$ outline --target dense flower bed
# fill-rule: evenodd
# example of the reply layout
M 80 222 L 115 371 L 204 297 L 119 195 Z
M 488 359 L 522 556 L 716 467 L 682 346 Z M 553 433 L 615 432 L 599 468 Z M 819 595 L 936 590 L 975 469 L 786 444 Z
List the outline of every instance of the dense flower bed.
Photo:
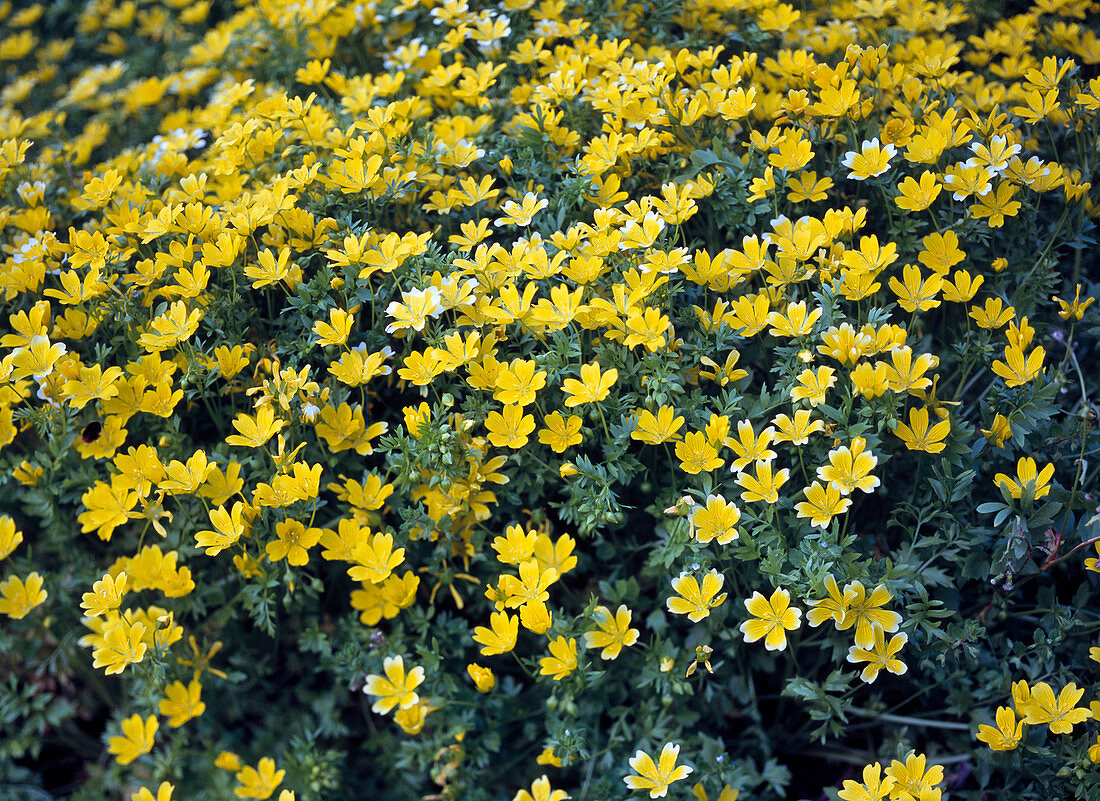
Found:
M 1023 2 L 666 0 L 62 1 L 0 7 L 0 328 L 0 797 L 38 799 L 618 799 L 1094 799 L 1100 797 L 1098 509 L 1096 181 L 1100 146 L 1100 4 L 1086 0 Z

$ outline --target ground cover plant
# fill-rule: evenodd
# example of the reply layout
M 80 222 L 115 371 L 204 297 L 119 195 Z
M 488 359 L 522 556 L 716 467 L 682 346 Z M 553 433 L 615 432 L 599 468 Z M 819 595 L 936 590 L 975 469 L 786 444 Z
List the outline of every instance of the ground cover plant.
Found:
M 919 0 L 502 0 L 59 1 L 0 5 L 0 684 L 0 797 L 20 799 L 513 799 L 1081 799 L 1100 798 L 1100 558 L 1096 219 L 1100 100 L 1100 4 L 1083 0 L 1002 3 Z

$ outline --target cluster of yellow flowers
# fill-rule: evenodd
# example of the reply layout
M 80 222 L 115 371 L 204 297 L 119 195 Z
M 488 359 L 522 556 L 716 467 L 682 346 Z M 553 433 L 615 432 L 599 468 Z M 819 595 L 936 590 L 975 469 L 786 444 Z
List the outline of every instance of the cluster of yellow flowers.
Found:
M 1100 128 L 1100 82 L 1078 68 L 1100 64 L 1100 39 L 1085 23 L 1089 0 L 1046 0 L 960 40 L 951 31 L 971 18 L 964 5 L 912 0 L 794 5 L 770 0 L 684 0 L 674 21 L 710 47 L 596 36 L 580 8 L 559 0 L 507 0 L 478 10 L 464 0 L 256 0 L 205 28 L 212 2 L 96 0 L 77 17 L 75 38 L 48 38 L 44 7 L 1 4 L 0 279 L 8 330 L 0 339 L 0 446 L 22 491 L 73 490 L 69 511 L 100 561 L 79 605 L 94 667 L 114 676 L 153 660 L 169 666 L 156 703 L 172 729 L 203 714 L 201 672 L 211 670 L 194 634 L 220 627 L 183 602 L 206 584 L 282 576 L 291 595 L 335 561 L 350 607 L 366 627 L 445 601 L 484 610 L 464 644 L 491 658 L 514 652 L 521 627 L 537 639 L 539 676 L 558 683 L 587 669 L 586 650 L 608 662 L 655 645 L 629 605 L 597 596 L 583 614 L 550 600 L 586 553 L 580 534 L 538 508 L 505 520 L 497 494 L 524 469 L 569 486 L 612 486 L 597 463 L 631 454 L 685 497 L 669 511 L 668 531 L 687 531 L 692 556 L 662 605 L 697 625 L 723 605 L 735 562 L 758 563 L 762 536 L 840 538 L 861 498 L 883 492 L 889 458 L 949 456 L 975 428 L 1002 449 L 1026 415 L 1020 403 L 983 413 L 958 404 L 980 377 L 1026 392 L 1044 379 L 1048 353 L 999 276 L 1045 262 L 1061 229 L 1100 215 L 1087 167 L 1047 156 L 1056 130 L 1084 158 Z M 825 563 L 793 582 L 770 569 L 765 593 L 744 584 L 743 641 L 781 652 L 803 620 L 852 634 L 847 656 L 865 683 L 908 670 L 898 655 L 910 640 L 887 583 L 864 583 Z M 1020 724 L 1006 707 L 979 736 L 997 751 L 1016 747 L 1024 723 L 1065 733 L 1087 716 L 1071 683 L 1057 700 L 1043 683 L 1012 691 Z M 433 677 L 392 654 L 362 688 L 412 736 L 449 700 L 416 692 Z M 840 792 L 842 798 L 938 799 L 942 770 L 915 756 Z M 0 581 L 0 613 L 21 620 L 62 591 L 63 582 L 35 569 Z M 133 43 L 174 42 L 178 56 L 163 75 L 138 77 L 121 60 L 64 68 L 82 38 L 98 43 L 89 56 L 126 59 Z M 656 797 L 691 772 L 670 742 L 656 759 L 639 750 L 625 784 Z M 1028 503 L 1050 493 L 1056 467 L 1021 456 L 1014 476 L 999 472 L 986 483 Z M 1044 251 L 1001 252 L 996 237 L 1041 209 L 1062 214 Z M 128 715 L 108 749 L 123 766 L 153 751 L 158 716 Z M 284 776 L 266 756 L 253 769 L 226 755 L 243 798 L 270 798 Z M 966 327 L 969 349 L 944 372 L 933 329 L 948 317 Z M 36 535 L 0 515 L 0 561 Z M 645 3 L 606 3 L 624 30 L 645 30 Z M 737 52 L 724 37 L 736 20 L 750 27 L 762 47 Z M 493 668 L 470 662 L 466 674 L 481 694 L 498 687 Z M 416 461 L 378 458 L 383 438 L 394 434 Z M 1063 321 L 1081 321 L 1092 300 L 1058 300 Z M 543 776 L 516 798 L 564 799 Z M 368 36 L 377 46 L 358 67 L 348 54 Z M 149 142 L 126 137 L 128 126 L 156 128 Z M 410 36 L 427 19 L 435 28 L 430 40 Z M 194 660 L 174 654 L 187 633 Z
M 939 801 L 944 791 L 938 786 L 944 782 L 944 768 L 938 765 L 929 765 L 927 757 L 922 754 L 910 753 L 903 762 L 895 760 L 884 771 L 880 763 L 866 766 L 862 772 L 862 783 L 852 780 L 845 780 L 844 785 L 837 796 L 844 801 L 926 801 Z
M 1010 707 L 998 707 L 996 714 L 996 727 L 983 724 L 979 728 L 977 737 L 995 751 L 1015 750 L 1022 740 L 1025 725 L 1047 724 L 1053 734 L 1070 734 L 1074 726 L 1096 716 L 1100 709 L 1100 702 L 1092 702 L 1090 708 L 1076 707 L 1085 691 L 1071 682 L 1056 695 L 1049 683 L 1040 682 L 1031 687 L 1025 679 L 1014 683 L 1012 687 L 1012 698 L 1015 711 Z M 1095 754 L 1090 750 L 1090 758 Z

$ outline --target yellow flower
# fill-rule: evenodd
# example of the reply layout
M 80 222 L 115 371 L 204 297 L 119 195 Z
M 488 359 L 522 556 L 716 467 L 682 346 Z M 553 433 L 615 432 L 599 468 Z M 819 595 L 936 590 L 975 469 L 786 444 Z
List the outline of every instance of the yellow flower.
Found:
M 746 295 L 739 298 L 731 304 L 731 326 L 739 335 L 747 338 L 755 335 L 765 328 L 769 323 L 771 301 L 765 292 L 758 295 Z M 762 259 L 766 256 L 762 247 Z
M 44 467 L 33 465 L 25 459 L 13 470 L 13 476 L 21 485 L 29 487 L 38 486 L 44 477 Z M 6 556 L 3 551 L 4 535 L 0 530 L 0 554 L 4 554 L 0 559 Z M 22 538 L 21 532 L 15 532 L 14 536 L 21 542 Z M 0 412 L 0 419 L 4 417 L 4 412 Z M 4 435 L 0 434 L 0 442 Z M 0 430 L 4 426 L 0 424 Z
M 189 720 L 202 715 L 206 707 L 205 703 L 200 700 L 201 692 L 201 684 L 194 679 L 187 686 L 179 681 L 174 682 L 166 688 L 166 697 L 159 702 L 158 710 L 161 715 L 169 717 L 168 725 L 174 728 L 181 726 Z
M 931 379 L 925 377 L 925 373 L 937 365 L 939 360 L 934 356 L 926 353 L 921 354 L 914 360 L 912 349 L 908 346 L 894 348 L 890 353 L 891 364 L 886 367 L 886 377 L 888 388 L 896 392 L 907 391 L 912 392 L 926 389 L 931 386 Z
M 707 356 L 700 357 L 700 362 L 711 370 L 700 370 L 700 377 L 708 378 L 717 382 L 722 388 L 728 384 L 748 376 L 748 371 L 735 367 L 741 355 L 737 350 L 732 350 L 721 365 Z
M 504 405 L 502 412 L 489 412 L 485 425 L 489 433 L 489 440 L 495 447 L 504 447 L 517 450 L 527 446 L 529 435 L 535 430 L 535 423 L 533 415 L 524 415 L 522 407 L 514 404 Z
M 872 765 L 865 766 L 862 773 L 863 783 L 852 780 L 844 780 L 842 789 L 837 796 L 844 801 L 881 801 L 889 796 L 895 785 L 895 780 L 890 776 L 883 777 L 880 763 L 876 762 Z
M 532 783 L 530 792 L 524 789 L 519 790 L 511 801 L 564 801 L 571 797 L 563 790 L 552 790 L 548 777 L 545 774 Z
M 790 129 L 777 145 L 778 153 L 769 154 L 769 164 L 776 169 L 792 172 L 798 171 L 808 164 L 814 155 L 811 142 L 806 138 L 799 129 Z
M 386 316 L 394 320 L 385 327 L 386 333 L 398 333 L 399 337 L 407 330 L 422 331 L 430 318 L 436 318 L 445 310 L 441 290 L 433 285 L 422 289 L 413 289 L 402 291 L 402 301 L 393 301 L 386 307 Z
M 1023 348 L 1010 344 L 1005 347 L 1004 355 L 1005 361 L 995 360 L 992 366 L 993 372 L 1004 379 L 1008 387 L 1012 388 L 1022 386 L 1036 378 L 1044 372 L 1043 362 L 1045 355 L 1045 349 L 1039 345 L 1029 353 L 1025 355 Z
M 674 406 L 660 406 L 655 414 L 645 409 L 638 409 L 636 427 L 631 433 L 631 438 L 649 444 L 660 444 L 676 438 L 676 433 L 685 423 L 684 417 L 677 415 Z
M 607 607 L 600 605 L 594 609 L 594 619 L 598 628 L 585 634 L 585 643 L 587 648 L 601 648 L 601 658 L 605 660 L 614 660 L 620 655 L 622 648 L 634 645 L 639 638 L 639 630 L 630 627 L 632 612 L 624 605 L 620 605 L 613 615 Z
M 759 501 L 769 504 L 775 504 L 778 500 L 778 491 L 788 480 L 790 472 L 786 467 L 778 471 L 773 471 L 771 462 L 756 462 L 754 466 L 755 475 L 746 471 L 739 474 L 735 481 L 743 488 L 742 497 L 746 502 Z
M 765 198 L 775 189 L 774 172 L 774 168 L 770 166 L 765 169 L 764 175 L 760 177 L 754 177 L 751 181 L 749 187 L 750 192 L 747 198 L 748 201 L 753 202 Z
M 0 561 L 8 557 L 23 541 L 23 532 L 17 529 L 14 520 L 10 516 L 4 515 L 0 515 Z
M 863 330 L 857 331 L 851 324 L 846 322 L 837 327 L 832 327 L 821 333 L 820 337 L 823 344 L 819 345 L 817 349 L 821 353 L 836 359 L 845 365 L 856 362 L 859 358 L 870 351 L 874 343 L 874 338 L 872 334 Z
M 768 323 L 771 327 L 769 331 L 773 336 L 781 337 L 794 338 L 805 336 L 811 333 L 814 325 L 824 312 L 819 306 L 807 312 L 807 305 L 805 301 L 789 303 L 784 313 L 774 311 L 769 314 Z
M 650 798 L 654 799 L 664 797 L 672 783 L 685 778 L 694 771 L 690 766 L 676 764 L 680 746 L 668 742 L 663 748 L 657 763 L 645 752 L 638 750 L 635 756 L 629 760 L 630 767 L 638 774 L 624 777 L 624 782 L 630 790 L 649 790 Z
M 959 202 L 973 195 L 982 196 L 991 191 L 994 174 L 990 168 L 969 159 L 967 161 L 950 165 L 945 170 L 941 180 L 943 184 L 952 190 L 952 197 Z
M 127 574 L 121 570 L 114 578 L 108 573 L 93 584 L 92 591 L 82 595 L 81 607 L 88 616 L 93 617 L 103 614 L 110 610 L 117 609 L 127 590 Z
M 538 430 L 539 443 L 550 446 L 556 453 L 562 453 L 570 447 L 581 443 L 582 439 L 581 431 L 583 422 L 582 418 L 576 415 L 571 415 L 567 418 L 562 416 L 560 412 L 555 411 L 545 417 L 544 422 L 545 428 Z
M 847 152 L 841 162 L 842 166 L 849 168 L 848 179 L 863 180 L 881 175 L 888 171 L 890 167 L 890 161 L 896 154 L 896 147 L 892 144 L 880 145 L 877 137 L 870 140 L 864 140 L 859 151 L 853 151 Z
M 159 785 L 155 797 L 148 788 L 143 787 L 131 795 L 131 801 L 172 801 L 172 795 L 174 791 L 174 786 L 165 780 Z
M 387 714 L 395 708 L 406 709 L 415 705 L 421 700 L 415 690 L 424 680 L 424 667 L 417 666 L 406 672 L 402 655 L 385 657 L 383 664 L 384 676 L 371 674 L 367 678 L 362 692 L 377 698 L 371 709 L 378 714 Z
M 789 188 L 788 201 L 795 203 L 806 201 L 811 202 L 818 202 L 827 199 L 827 190 L 833 187 L 833 180 L 827 176 L 819 179 L 816 172 L 809 171 L 799 175 L 791 176 L 787 182 Z
M 329 323 L 322 320 L 314 321 L 313 332 L 317 337 L 317 344 L 324 346 L 340 346 L 345 344 L 350 334 L 352 325 L 355 317 L 341 308 L 332 308 L 329 313 Z
M 532 192 L 527 192 L 519 202 L 513 201 L 506 201 L 501 208 L 504 213 L 503 217 L 497 219 L 494 223 L 498 227 L 511 224 L 522 227 L 529 226 L 535 214 L 539 211 L 548 207 L 550 201 L 545 198 L 540 198 Z
M 810 435 L 824 430 L 825 426 L 823 420 L 811 420 L 811 410 L 796 410 L 793 418 L 785 414 L 778 414 L 772 421 L 777 429 L 773 440 L 778 443 L 786 442 L 800 446 L 808 443 Z
M 172 303 L 164 314 L 153 319 L 146 332 L 139 335 L 138 342 L 146 351 L 153 353 L 162 351 L 175 346 L 190 338 L 197 330 L 203 315 L 202 309 L 198 308 L 188 312 L 186 304 L 181 300 Z
M 377 584 L 388 578 L 396 568 L 404 562 L 405 548 L 394 549 L 393 535 L 388 532 L 378 532 L 358 543 L 353 552 L 353 566 L 347 570 L 349 577 L 356 581 L 362 581 Z M 318 540 L 314 540 L 310 547 Z M 293 547 L 292 543 L 286 547 Z
M 246 766 L 236 773 L 236 778 L 240 785 L 234 789 L 234 793 L 241 798 L 250 798 L 262 801 L 270 797 L 281 782 L 285 774 L 285 770 L 276 770 L 274 760 L 269 757 L 262 757 L 256 767 Z
M 93 668 L 104 667 L 106 676 L 120 673 L 129 665 L 141 662 L 148 647 L 145 642 L 146 626 L 140 622 L 129 623 L 117 617 L 103 632 L 101 639 L 93 651 Z
M 297 566 L 303 566 L 309 563 L 308 549 L 316 545 L 320 539 L 323 530 L 313 527 L 307 528 L 301 522 L 291 519 L 286 519 L 276 524 L 277 539 L 267 544 L 265 549 L 268 559 L 273 562 L 279 561 L 285 558 L 290 565 Z
M 521 525 L 512 525 L 507 527 L 504 537 L 496 537 L 492 543 L 492 547 L 497 553 L 497 558 L 501 563 L 518 565 L 531 559 L 533 555 L 538 536 L 536 532 L 526 532 Z
M 121 765 L 126 765 L 132 762 L 142 755 L 149 753 L 154 745 L 154 738 L 159 726 L 156 716 L 151 715 L 144 721 L 140 715 L 135 714 L 121 722 L 122 735 L 110 737 L 108 741 L 108 749 L 109 753 L 116 755 L 116 761 Z
M 725 601 L 727 593 L 719 593 L 724 583 L 724 576 L 712 569 L 705 574 L 701 585 L 694 576 L 685 572 L 672 581 L 672 588 L 678 594 L 667 599 L 667 609 L 674 614 L 684 614 L 693 622 L 698 622 L 710 615 L 710 610 L 719 606 Z
M 501 611 L 492 613 L 490 619 L 490 628 L 482 627 L 475 628 L 473 637 L 474 641 L 482 645 L 481 653 L 486 656 L 502 654 L 510 651 L 515 647 L 518 636 L 519 618 L 515 616 L 509 616 L 507 612 Z
M 702 543 L 714 541 L 721 545 L 725 545 L 740 537 L 736 526 L 741 516 L 740 510 L 734 503 L 728 502 L 720 493 L 707 497 L 705 504 L 698 506 L 692 514 L 691 520 L 693 535 Z
M 244 413 L 238 414 L 231 423 L 238 434 L 228 436 L 225 441 L 227 445 L 249 448 L 260 448 L 273 436 L 287 425 L 286 421 L 275 419 L 274 406 L 266 405 L 259 408 L 254 417 Z
M 556 767 L 561 767 L 563 763 L 561 759 L 555 755 L 554 749 L 551 747 L 546 747 L 536 758 L 536 763 L 542 765 L 552 765 Z
M 943 290 L 944 300 L 957 303 L 966 303 L 971 301 L 985 281 L 982 275 L 972 276 L 965 270 L 956 270 L 951 282 L 945 282 Z
M 1046 496 L 1050 490 L 1050 481 L 1054 473 L 1054 464 L 1047 464 L 1040 471 L 1034 459 L 1027 457 L 1021 457 L 1017 462 L 1015 479 L 1003 473 L 997 473 L 994 478 L 994 484 L 1005 489 L 1013 499 L 1019 500 L 1030 483 L 1033 487 L 1032 497 L 1037 500 Z
M 472 249 L 489 236 L 489 220 L 483 219 L 476 221 L 471 220 L 460 225 L 461 234 L 450 236 L 448 241 L 461 250 L 468 250 Z M 491 186 L 492 176 L 485 176 Z M 498 195 L 500 190 L 495 190 Z
M 220 506 L 224 504 L 234 495 L 243 490 L 244 482 L 240 474 L 241 464 L 235 461 L 231 461 L 224 472 L 217 465 L 209 474 L 206 481 L 199 491 L 199 495 L 204 498 L 210 499 L 212 503 Z
M 242 763 L 239 755 L 228 751 L 221 751 L 215 759 L 214 764 L 221 769 L 233 772 L 239 771 L 242 767 Z
M 486 693 L 492 690 L 496 684 L 496 679 L 491 669 L 483 667 L 475 663 L 472 663 L 467 666 L 467 671 L 479 692 Z
M 601 373 L 599 362 L 594 362 L 581 366 L 579 381 L 571 378 L 564 381 L 562 387 L 567 396 L 564 402 L 565 407 L 573 408 L 584 403 L 599 402 L 607 397 L 618 376 L 618 372 L 615 368 L 611 368 Z
M 413 438 L 418 439 L 426 433 L 426 426 L 430 425 L 431 417 L 431 411 L 427 403 L 421 402 L 418 407 L 410 406 L 403 409 L 403 414 L 405 426 L 408 433 Z
M 532 600 L 525 603 L 520 607 L 520 623 L 528 630 L 536 634 L 542 634 L 549 630 L 552 624 L 552 613 L 544 602 Z
M 935 788 L 943 781 L 944 773 L 942 766 L 932 765 L 926 769 L 928 757 L 911 752 L 903 763 L 895 759 L 886 770 L 886 775 L 896 781 L 892 793 L 895 801 L 919 801 L 923 798 L 939 798 Z
M 793 386 L 790 392 L 792 400 L 796 401 L 805 399 L 809 401 L 810 405 L 815 407 L 824 403 L 827 390 L 836 384 L 835 370 L 831 367 L 823 366 L 815 370 L 808 368 L 800 373 L 797 377 L 797 384 Z
M 987 298 L 983 306 L 973 305 L 969 312 L 969 316 L 975 320 L 979 327 L 991 330 L 1000 328 L 1013 319 L 1015 312 L 1014 308 L 1010 306 L 1005 307 L 1000 297 Z
M 573 553 L 576 541 L 567 534 L 563 534 L 554 541 L 548 535 L 540 533 L 536 542 L 534 557 L 539 562 L 540 570 L 544 571 L 552 569 L 560 576 L 564 575 L 573 569 L 577 563 L 577 558 Z
M 368 427 L 361 407 L 358 403 L 354 407 L 342 402 L 338 407 L 326 404 L 313 419 L 316 432 L 326 443 L 330 451 L 336 453 L 353 449 L 360 455 L 368 455 L 373 453 L 372 440 L 384 434 L 388 428 L 388 423 L 381 421 L 373 423 Z
M 869 494 L 881 484 L 879 478 L 870 474 L 879 461 L 874 454 L 866 450 L 866 440 L 861 437 L 854 437 L 850 446 L 844 446 L 830 451 L 828 455 L 830 465 L 817 467 L 817 477 L 827 483 L 843 495 L 848 495 L 857 489 Z
M 776 452 L 769 449 L 770 444 L 777 433 L 773 427 L 767 427 L 757 436 L 750 420 L 742 420 L 737 423 L 737 438 L 730 438 L 725 442 L 734 452 L 738 456 L 731 464 L 730 468 L 732 472 L 739 473 L 745 469 L 750 462 L 769 462 L 777 456 Z
M 1075 290 L 1075 295 L 1073 301 L 1068 303 L 1060 298 L 1056 297 L 1051 298 L 1056 301 L 1060 307 L 1058 314 L 1063 320 L 1068 320 L 1072 319 L 1078 321 L 1082 319 L 1086 311 L 1094 302 L 1097 298 L 1089 296 L 1083 303 L 1080 299 L 1082 286 L 1077 284 Z
M 198 450 L 184 463 L 173 459 L 165 468 L 166 478 L 159 483 L 158 488 L 168 495 L 183 495 L 195 493 L 215 468 L 214 463 L 208 461 L 205 451 Z
M 681 464 L 681 469 L 685 472 L 693 475 L 703 472 L 708 472 L 718 469 L 724 464 L 724 460 L 718 455 L 718 451 L 708 443 L 705 434 L 701 432 L 691 432 L 675 445 L 675 453 Z
M 222 506 L 210 510 L 208 514 L 214 530 L 205 530 L 195 533 L 197 546 L 205 549 L 206 556 L 214 556 L 237 542 L 247 529 L 246 522 L 244 518 L 247 507 L 245 503 L 238 501 L 233 504 L 232 511 L 228 511 Z
M 394 716 L 394 720 L 406 734 L 413 735 L 419 734 L 423 728 L 427 716 L 437 708 L 429 705 L 425 701 L 420 701 L 414 706 L 398 710 Z
M 812 527 L 827 528 L 834 517 L 847 511 L 852 502 L 850 498 L 843 496 L 832 484 L 824 486 L 815 480 L 811 486 L 804 488 L 803 492 L 807 500 L 794 505 L 799 518 L 809 518 Z
M 495 399 L 504 404 L 514 404 L 524 407 L 534 402 L 537 392 L 546 386 L 546 371 L 536 371 L 536 363 L 532 360 L 515 359 L 511 364 L 503 369 L 497 379 L 497 388 L 493 395 Z
M 835 626 L 839 629 L 845 618 L 852 597 L 849 593 L 841 591 L 834 576 L 830 574 L 825 577 L 824 583 L 827 594 L 826 598 L 810 601 L 811 608 L 808 613 L 807 618 L 811 626 L 816 628 L 828 620 L 833 620 Z
M 956 264 L 966 258 L 966 253 L 959 246 L 960 241 L 957 234 L 949 229 L 942 233 L 937 232 L 929 234 L 922 239 L 922 249 L 918 255 L 918 260 L 925 266 L 939 275 L 945 275 Z
M 367 582 L 361 583 L 362 589 L 353 591 L 351 595 L 351 606 L 360 611 L 359 620 L 369 626 L 377 625 L 381 619 L 392 619 L 403 609 L 407 608 L 415 602 L 415 596 L 420 583 L 420 577 L 407 570 L 403 576 L 391 575 L 378 585 Z
M 898 299 L 898 304 L 908 313 L 923 312 L 941 305 L 940 301 L 935 298 L 943 286 L 943 277 L 934 273 L 926 278 L 922 277 L 920 269 L 912 265 L 905 265 L 903 269 L 903 281 L 899 281 L 896 277 L 891 277 L 888 283 L 890 288 Z
M 943 441 L 950 431 L 950 423 L 948 419 L 941 420 L 930 427 L 928 410 L 923 407 L 909 409 L 909 424 L 899 423 L 894 427 L 894 432 L 905 444 L 907 449 L 931 453 L 941 453 L 945 447 Z
M 300 83 L 307 85 L 312 85 L 320 83 L 328 73 L 331 65 L 331 60 L 327 58 L 322 61 L 317 59 L 309 61 L 305 66 L 296 70 L 295 79 Z
M 990 228 L 998 228 L 1003 226 L 1006 217 L 1013 217 L 1017 215 L 1021 207 L 1021 203 L 1013 199 L 1019 190 L 1009 181 L 1000 181 L 995 189 L 984 194 L 970 208 L 970 216 L 976 219 L 986 219 Z
M 757 591 L 743 603 L 753 618 L 742 623 L 739 627 L 746 643 L 752 643 L 765 638 L 765 648 L 770 651 L 785 650 L 787 643 L 786 632 L 797 630 L 800 626 L 801 610 L 790 606 L 790 593 L 782 588 L 776 588 L 769 599 Z
M 873 683 L 882 669 L 897 675 L 903 675 L 907 670 L 907 666 L 896 656 L 909 639 L 905 633 L 896 634 L 887 643 L 883 629 L 877 626 L 873 628 L 873 643 L 868 649 L 855 644 L 848 649 L 847 661 L 854 663 L 867 663 L 861 672 L 861 679 L 867 683 Z
M 558 682 L 578 667 L 577 659 L 578 649 L 576 640 L 570 637 L 567 641 L 564 637 L 559 636 L 549 644 L 550 656 L 540 658 L 540 675 L 548 675 Z
M 898 207 L 907 211 L 921 211 L 930 207 L 942 191 L 942 187 L 938 183 L 934 172 L 924 171 L 918 180 L 908 176 L 898 184 L 899 195 L 894 200 Z
M 977 738 L 988 745 L 993 751 L 1006 751 L 1015 750 L 1022 738 L 1023 734 L 1024 720 L 1017 721 L 1015 715 L 1010 707 L 1005 706 L 997 708 L 996 717 L 996 727 L 985 724 L 979 726 Z
M 425 352 L 414 351 L 407 356 L 398 372 L 399 377 L 418 386 L 428 386 L 436 377 L 444 372 L 447 366 L 446 361 L 441 356 L 446 356 L 446 352 L 435 348 L 428 348 Z
M 646 350 L 653 353 L 664 347 L 665 340 L 665 334 L 669 329 L 669 319 L 667 315 L 662 315 L 659 309 L 646 306 L 645 310 L 640 310 L 636 307 L 632 307 L 627 311 L 626 326 L 626 336 L 623 341 L 627 348 L 633 348 L 637 345 L 645 345 Z
M 877 585 L 869 595 L 859 580 L 849 582 L 844 591 L 847 608 L 842 622 L 837 626 L 838 630 L 845 630 L 855 627 L 854 637 L 856 645 L 863 649 L 871 648 L 874 644 L 879 630 L 885 633 L 893 633 L 897 631 L 902 619 L 900 614 L 881 608 L 893 598 L 885 585 Z
M 52 343 L 45 335 L 34 335 L 25 346 L 16 348 L 9 358 L 12 369 L 11 380 L 16 381 L 31 377 L 40 382 L 52 373 L 54 368 L 58 361 L 66 352 L 66 346 L 62 343 Z
M 545 568 L 534 558 L 518 564 L 518 577 L 508 574 L 500 575 L 499 590 L 504 596 L 505 608 L 517 608 L 529 602 L 544 603 L 548 600 L 549 595 L 546 589 L 558 579 L 558 572 L 552 568 Z
M 24 581 L 17 576 L 10 576 L 0 584 L 0 614 L 5 614 L 14 619 L 20 619 L 24 617 L 32 610 L 46 600 L 48 594 L 43 588 L 43 578 L 38 572 L 31 572 Z
M 75 409 L 82 409 L 90 402 L 94 400 L 108 400 L 115 397 L 119 394 L 119 388 L 115 385 L 123 375 L 120 367 L 109 367 L 105 372 L 100 364 L 89 367 L 81 367 L 78 377 L 66 381 L 62 388 L 62 393 L 66 398 L 69 405 Z
M 1074 706 L 1084 694 L 1084 690 L 1073 683 L 1065 685 L 1056 698 L 1051 685 L 1041 682 L 1030 689 L 1030 699 L 1023 711 L 1025 722 L 1030 725 L 1048 724 L 1053 734 L 1071 734 L 1073 726 L 1090 718 L 1092 714 L 1088 708 Z

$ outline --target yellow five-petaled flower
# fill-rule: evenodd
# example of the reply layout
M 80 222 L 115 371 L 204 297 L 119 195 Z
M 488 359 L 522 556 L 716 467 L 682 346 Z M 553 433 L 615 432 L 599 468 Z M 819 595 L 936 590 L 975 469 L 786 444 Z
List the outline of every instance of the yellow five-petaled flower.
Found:
M 996 715 L 996 727 L 985 724 L 979 726 L 977 738 L 988 745 L 993 751 L 1007 751 L 1014 750 L 1022 739 L 1024 728 L 1024 720 L 1017 720 L 1011 707 L 1003 706 L 998 708 Z
M 709 615 L 711 609 L 720 606 L 725 600 L 728 594 L 720 592 L 725 576 L 712 569 L 705 574 L 701 583 L 692 575 L 684 573 L 672 581 L 672 587 L 679 594 L 667 599 L 667 607 L 673 614 L 686 614 L 692 622 L 698 622 Z
M 424 680 L 424 667 L 417 666 L 406 672 L 403 663 L 403 657 L 399 655 L 385 658 L 383 665 L 385 676 L 373 674 L 368 676 L 362 691 L 377 698 L 371 709 L 380 714 L 387 714 L 396 707 L 406 709 L 419 703 L 419 695 L 414 691 Z
M 777 588 L 769 599 L 757 590 L 752 597 L 744 601 L 747 610 L 753 618 L 744 622 L 740 626 L 745 642 L 752 643 L 764 638 L 766 650 L 785 650 L 787 643 L 786 631 L 794 631 L 800 627 L 802 610 L 790 606 L 790 593 L 785 589 Z
M 681 747 L 668 742 L 663 748 L 656 764 L 652 757 L 640 750 L 629 761 L 629 766 L 638 774 L 625 777 L 624 782 L 631 790 L 648 790 L 651 800 L 665 796 L 671 783 L 685 778 L 693 772 L 692 767 L 685 765 L 675 765 Z

